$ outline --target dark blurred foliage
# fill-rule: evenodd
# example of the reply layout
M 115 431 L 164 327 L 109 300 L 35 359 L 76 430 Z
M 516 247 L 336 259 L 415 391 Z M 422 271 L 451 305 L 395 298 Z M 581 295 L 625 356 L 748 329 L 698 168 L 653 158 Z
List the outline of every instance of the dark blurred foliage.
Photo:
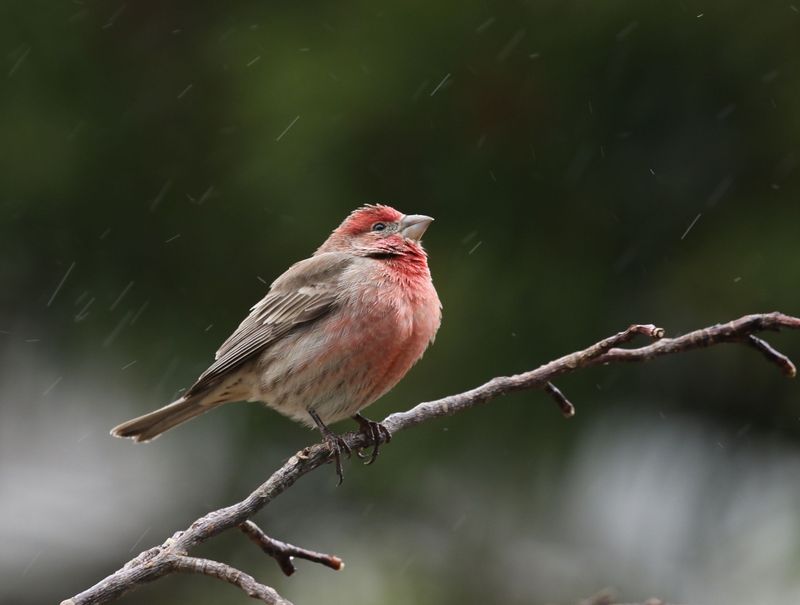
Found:
M 654 322 L 673 334 L 756 311 L 798 312 L 800 153 L 800 13 L 788 3 L 582 1 L 492 2 L 44 2 L 6 2 L 0 12 L 3 61 L 0 73 L 0 259 L 0 336 L 9 357 L 34 356 L 62 369 L 64 387 L 75 370 L 117 385 L 127 403 L 104 413 L 115 422 L 162 405 L 206 367 L 215 349 L 282 270 L 310 253 L 351 209 L 367 201 L 437 217 L 425 241 L 445 318 L 435 345 L 405 381 L 369 411 L 371 417 L 473 386 L 495 375 L 523 371 L 636 322 Z M 745 348 L 730 347 L 634 367 L 592 369 L 559 384 L 578 406 L 578 416 L 567 424 L 543 394 L 527 393 L 402 435 L 368 471 L 349 464 L 344 489 L 335 492 L 328 472 L 276 505 L 270 523 L 287 541 L 313 536 L 316 510 L 374 506 L 375 523 L 394 524 L 424 503 L 415 497 L 423 472 L 513 498 L 514 485 L 541 456 L 552 461 L 551 473 L 601 417 L 636 410 L 648 423 L 678 412 L 701 418 L 723 434 L 798 444 L 798 387 Z M 147 535 L 142 548 L 209 508 L 241 497 L 285 457 L 315 437 L 272 412 L 241 404 L 184 426 L 187 460 L 217 431 L 230 434 L 221 491 L 193 509 L 174 512 L 173 524 Z M 417 602 L 488 602 L 476 585 L 454 580 L 469 564 L 454 556 L 450 577 L 414 575 Z M 244 602 L 234 590 L 193 577 L 159 583 L 127 599 L 132 603 L 197 597 L 205 587 L 217 602 Z M 84 587 L 127 558 L 127 547 L 109 554 L 109 566 L 88 565 L 47 593 L 55 599 Z M 324 575 L 331 594 L 346 600 L 349 586 L 371 570 L 348 565 L 348 579 Z M 209 551 L 235 558 L 244 545 L 230 538 Z M 772 341 L 800 359 L 800 340 L 789 334 Z M 449 514 L 432 506 L 417 512 L 432 525 Z M 268 584 L 282 582 L 268 562 L 256 575 Z M 289 598 L 302 579 L 303 571 L 281 587 Z M 144 450 L 114 441 L 133 460 Z M 398 551 L 423 548 L 411 538 Z M 492 515 L 476 505 L 471 516 Z

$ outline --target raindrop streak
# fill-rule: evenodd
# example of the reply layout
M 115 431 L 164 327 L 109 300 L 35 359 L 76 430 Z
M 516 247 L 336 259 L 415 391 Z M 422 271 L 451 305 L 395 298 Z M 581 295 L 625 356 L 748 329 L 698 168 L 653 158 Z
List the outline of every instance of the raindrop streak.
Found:
M 462 244 L 466 244 L 477 236 L 478 232 L 479 231 L 475 230 L 466 235 L 461 241 Z
M 425 79 L 419 86 L 414 93 L 411 98 L 412 102 L 416 102 L 424 90 L 428 86 L 429 82 L 429 80 Z
M 479 34 L 481 34 L 487 29 L 495 22 L 496 18 L 495 17 L 491 17 L 488 19 L 479 26 L 476 28 L 475 32 Z
M 496 58 L 498 62 L 504 62 L 526 35 L 526 30 L 520 28 L 513 36 L 505 46 L 501 49 Z
M 46 306 L 50 307 L 55 298 L 67 279 L 70 274 L 76 265 L 76 261 L 73 261 L 51 296 Z
M 150 204 L 150 212 L 154 212 L 162 201 L 170 189 L 172 185 L 172 180 L 170 179 L 166 181 Z
M 31 47 L 27 46 L 24 50 L 11 68 L 8 73 L 8 77 L 11 78 L 19 68 L 30 53 Z
M 716 115 L 716 119 L 723 120 L 727 118 L 735 112 L 736 106 L 735 104 L 729 104 L 720 110 Z
M 683 234 L 680 239 L 683 240 L 694 226 L 703 214 L 699 213 L 690 224 L 687 228 L 685 232 Z
M 259 56 L 257 56 L 255 57 L 247 63 L 246 62 L 246 67 L 250 67 L 259 61 L 261 57 Z
M 482 243 L 482 241 L 479 241 L 469 250 L 468 255 L 470 255 L 477 250 L 477 249 Z
M 151 527 L 148 527 L 140 536 L 134 543 L 131 547 L 128 553 L 132 553 L 134 550 L 144 538 L 149 531 L 150 531 Z
M 66 137 L 69 141 L 73 140 L 80 132 L 84 127 L 86 123 L 84 120 L 80 120 L 73 129 Z
M 76 322 L 80 322 L 88 316 L 88 310 L 92 304 L 95 300 L 95 297 L 91 297 L 84 307 L 75 315 L 74 320 Z
M 433 90 L 430 94 L 430 97 L 433 97 L 443 85 L 447 82 L 451 75 L 450 73 L 447 73 L 444 77 L 439 83 Z
M 174 241 L 180 237 L 182 235 L 179 233 L 167 239 L 164 243 L 170 243 L 173 241 Z
M 31 560 L 22 572 L 21 577 L 25 577 L 28 572 L 42 554 L 44 551 L 42 550 L 37 553 Z
M 624 39 L 636 29 L 640 26 L 638 21 L 633 21 L 617 33 L 616 38 L 618 42 Z
M 300 118 L 300 114 L 294 118 L 294 119 L 274 141 L 279 142 L 284 135 L 288 133 L 288 132 Z
M 173 357 L 170 361 L 161 377 L 156 384 L 155 389 L 158 391 L 162 390 L 165 384 L 170 377 L 177 368 L 180 360 L 181 359 L 177 357 Z
M 195 203 L 198 205 L 202 205 L 206 201 L 211 198 L 214 193 L 214 187 L 212 184 L 198 199 Z
M 126 370 L 131 367 L 137 363 L 137 360 L 134 360 L 121 367 L 121 370 Z
M 46 397 L 60 382 L 64 376 L 60 376 L 42 393 L 42 397 Z
M 130 319 L 132 315 L 132 311 L 128 311 L 125 315 L 113 330 L 106 338 L 103 343 L 103 347 L 107 348 L 111 345 Z
M 717 204 L 725 195 L 732 184 L 733 180 L 731 176 L 727 175 L 719 182 L 707 200 L 707 206 L 711 207 Z
M 176 98 L 180 100 L 183 96 L 184 96 L 192 89 L 193 85 L 191 82 L 190 84 L 183 89 Z
M 143 303 L 133 316 L 131 320 L 131 325 L 134 325 L 140 316 L 149 304 L 150 300 L 149 299 Z
M 101 26 L 101 29 L 107 29 L 113 26 L 116 21 L 121 15 L 124 11 L 127 5 L 123 3 L 117 11 L 108 19 L 106 23 Z
M 780 74 L 779 70 L 773 69 L 762 76 L 762 82 L 766 84 L 770 83 L 776 79 Z
M 135 282 L 131 280 L 128 284 L 119 295 L 110 307 L 109 310 L 112 311 L 114 310 L 133 286 Z

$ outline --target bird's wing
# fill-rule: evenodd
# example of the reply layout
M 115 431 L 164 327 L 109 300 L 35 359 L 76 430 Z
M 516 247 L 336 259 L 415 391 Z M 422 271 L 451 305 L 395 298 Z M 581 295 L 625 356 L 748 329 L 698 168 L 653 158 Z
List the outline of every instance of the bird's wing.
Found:
M 352 257 L 342 253 L 324 253 L 298 262 L 273 282 L 267 295 L 252 308 L 250 313 L 231 336 L 221 345 L 215 356 L 216 361 L 203 373 L 188 392 L 196 392 L 213 385 L 223 375 L 236 368 L 262 350 L 272 344 L 296 326 L 318 319 L 335 307 L 340 291 L 338 284 L 340 275 L 352 261 Z

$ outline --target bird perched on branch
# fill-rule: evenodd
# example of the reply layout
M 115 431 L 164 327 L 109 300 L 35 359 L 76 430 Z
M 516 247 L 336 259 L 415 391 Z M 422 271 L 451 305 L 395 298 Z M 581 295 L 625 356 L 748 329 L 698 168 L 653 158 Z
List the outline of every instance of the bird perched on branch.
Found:
M 311 257 L 296 263 L 274 281 L 265 297 L 252 308 L 250 314 L 218 349 L 215 361 L 178 400 L 162 408 L 114 427 L 110 434 L 145 442 L 176 426 L 225 403 L 244 400 L 263 402 L 286 416 L 320 430 L 335 460 L 338 478 L 342 481 L 341 453 L 351 454 L 347 444 L 328 428 L 329 424 L 352 416 L 374 445 L 369 464 L 375 460 L 381 439 L 388 441 L 392 437 L 384 426 L 363 417 L 359 412 L 387 392 L 408 372 L 434 338 L 441 322 L 441 304 L 433 285 L 421 239 L 433 219 L 423 215 L 405 215 L 386 205 L 366 205 L 352 212 Z

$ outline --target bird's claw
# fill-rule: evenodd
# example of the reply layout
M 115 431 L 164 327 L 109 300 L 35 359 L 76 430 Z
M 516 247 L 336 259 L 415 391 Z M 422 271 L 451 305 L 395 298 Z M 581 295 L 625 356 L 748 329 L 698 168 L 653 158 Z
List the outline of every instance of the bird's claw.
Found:
M 343 469 L 341 459 L 341 452 L 347 453 L 348 458 L 352 455 L 352 450 L 343 437 L 337 435 L 326 426 L 314 409 L 308 409 L 309 414 L 317 426 L 330 452 L 329 456 L 335 460 L 336 470 L 338 479 L 337 486 L 342 484 L 343 480 Z
M 341 485 L 343 481 L 343 468 L 341 460 L 342 451 L 350 458 L 353 451 L 343 438 L 329 431 L 324 435 L 324 439 L 330 451 L 330 456 L 334 458 L 336 467 L 336 471 L 338 479 L 337 486 Z
M 391 434 L 385 426 L 381 423 L 369 420 L 360 414 L 355 414 L 354 419 L 360 424 L 360 432 L 364 434 L 373 445 L 372 455 L 368 456 L 361 447 L 356 454 L 361 460 L 369 458 L 365 463 L 367 465 L 373 464 L 379 453 L 379 447 L 382 440 L 387 443 L 391 441 Z

